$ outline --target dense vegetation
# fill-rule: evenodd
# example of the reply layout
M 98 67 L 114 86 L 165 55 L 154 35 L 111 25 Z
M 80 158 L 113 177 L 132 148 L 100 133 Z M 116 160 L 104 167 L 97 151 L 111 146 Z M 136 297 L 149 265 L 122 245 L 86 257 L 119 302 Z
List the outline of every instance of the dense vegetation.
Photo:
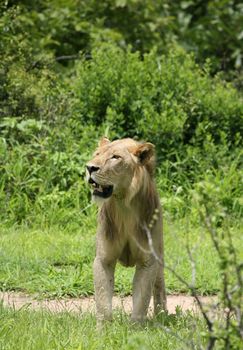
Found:
M 189 205 L 187 192 L 203 179 L 220 187 L 218 195 L 229 211 L 235 215 L 239 212 L 239 161 L 243 107 L 239 93 L 230 85 L 212 74 L 224 64 L 228 77 L 236 74 L 235 67 L 241 68 L 239 21 L 242 5 L 231 1 L 210 2 L 206 5 L 196 1 L 175 2 L 139 1 L 51 1 L 24 1 L 14 2 L 8 1 L 1 5 L 1 61 L 0 80 L 1 112 L 0 129 L 0 186 L 1 220 L 7 223 L 32 222 L 52 211 L 47 208 L 54 205 L 56 210 L 67 209 L 67 218 L 71 210 L 83 208 L 87 202 L 87 191 L 83 183 L 84 165 L 99 137 L 105 133 L 112 138 L 128 136 L 155 142 L 158 156 L 158 181 L 162 196 L 173 212 L 182 209 L 182 215 Z M 214 30 L 205 30 L 200 40 L 196 40 L 202 27 L 206 26 L 213 17 L 215 22 Z M 223 27 L 229 15 L 228 29 L 221 38 L 217 35 Z M 199 66 L 196 60 L 203 61 L 202 48 L 206 56 L 210 55 L 210 60 Z M 196 56 L 181 47 L 195 47 Z M 218 41 L 218 52 L 214 50 L 215 45 L 210 36 Z M 176 196 L 175 206 L 171 201 L 172 196 Z M 182 45 L 182 36 L 187 45 Z M 227 64 L 222 62 L 227 55 Z
M 174 1 L 138 0 L 60 0 L 16 1 L 8 0 L 0 3 L 0 217 L 1 223 L 0 290 L 16 289 L 41 293 L 50 296 L 76 295 L 92 293 L 91 264 L 94 252 L 95 210 L 90 204 L 89 191 L 84 180 L 85 165 L 101 136 L 105 135 L 112 139 L 126 136 L 154 142 L 157 153 L 157 168 L 156 179 L 164 209 L 166 236 L 166 260 L 171 266 L 175 264 L 180 275 L 188 282 L 191 277 L 191 268 L 184 243 L 188 242 L 197 260 L 195 289 L 201 293 L 213 293 L 224 288 L 225 278 L 233 289 L 232 301 L 238 303 L 241 290 L 234 269 L 242 269 L 233 256 L 240 254 L 240 218 L 242 214 L 242 174 L 241 165 L 243 100 L 242 95 L 242 35 L 243 2 L 230 0 L 203 1 L 197 0 Z M 129 293 L 131 274 L 120 269 L 115 291 Z M 167 288 L 170 292 L 191 290 L 167 271 Z M 233 319 L 232 338 L 236 350 L 238 333 Z M 216 336 L 224 342 L 227 338 L 219 325 Z M 219 250 L 217 256 L 210 240 L 211 233 Z M 13 317 L 28 319 L 29 315 L 25 313 Z M 222 293 L 223 306 L 229 306 Z M 174 233 L 179 244 L 174 248 Z M 191 321 L 189 315 L 185 320 L 185 326 Z M 139 335 L 131 349 L 139 343 Z M 12 322 L 12 313 L 5 316 Z M 210 234 L 206 236 L 203 222 Z M 235 252 L 232 242 L 238 247 Z

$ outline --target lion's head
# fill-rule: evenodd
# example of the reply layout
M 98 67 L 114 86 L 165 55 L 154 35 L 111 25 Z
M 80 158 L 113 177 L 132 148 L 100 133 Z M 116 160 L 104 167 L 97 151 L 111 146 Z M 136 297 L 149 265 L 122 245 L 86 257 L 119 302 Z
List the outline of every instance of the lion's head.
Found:
M 93 186 L 93 199 L 98 202 L 102 202 L 112 197 L 123 198 L 128 202 L 134 197 L 141 187 L 141 185 L 149 181 L 152 177 L 154 165 L 154 146 L 150 143 L 141 143 L 129 138 L 118 140 L 111 142 L 107 138 L 103 138 L 100 142 L 98 147 L 95 152 L 92 159 L 88 163 L 86 167 L 87 180 L 89 184 Z

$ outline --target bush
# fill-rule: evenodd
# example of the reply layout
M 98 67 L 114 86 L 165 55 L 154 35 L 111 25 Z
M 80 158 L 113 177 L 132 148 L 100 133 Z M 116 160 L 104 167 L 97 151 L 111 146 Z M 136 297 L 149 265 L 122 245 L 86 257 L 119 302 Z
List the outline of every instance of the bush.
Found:
M 211 79 L 208 73 L 208 64 L 201 70 L 197 65 L 193 57 L 186 54 L 183 50 L 174 48 L 165 56 L 160 56 L 154 51 L 141 59 L 138 53 L 125 52 L 115 46 L 105 46 L 92 53 L 92 60 L 83 60 L 76 66 L 76 76 L 70 79 L 76 100 L 75 106 L 77 117 L 84 121 L 98 126 L 105 122 L 116 137 L 128 136 L 151 139 L 158 147 L 159 156 L 175 150 L 180 146 L 188 144 L 202 146 L 207 134 L 211 136 L 213 143 L 220 144 L 222 138 L 226 137 L 226 142 L 233 142 L 238 140 L 237 134 L 241 128 L 240 117 L 243 112 L 242 102 L 237 93 L 229 84 L 225 84 L 217 78 Z

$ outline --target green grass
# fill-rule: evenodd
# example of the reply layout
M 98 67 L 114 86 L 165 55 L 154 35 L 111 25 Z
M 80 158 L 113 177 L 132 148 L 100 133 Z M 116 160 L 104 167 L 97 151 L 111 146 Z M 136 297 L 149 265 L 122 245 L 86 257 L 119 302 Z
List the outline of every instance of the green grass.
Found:
M 162 314 L 157 319 L 150 320 L 141 326 L 132 324 L 128 315 L 115 310 L 113 323 L 107 323 L 102 333 L 96 331 L 96 324 L 94 314 L 84 313 L 75 314 L 71 312 L 53 313 L 45 310 L 35 311 L 29 310 L 27 305 L 18 310 L 3 307 L 0 301 L 0 350 L 7 350 L 43 350 L 62 350 L 105 349 L 134 350 L 161 349 L 165 350 L 200 349 L 206 347 L 208 332 L 204 321 L 199 315 L 189 312 L 184 313 L 178 308 L 174 315 Z M 92 264 L 95 252 L 95 233 L 96 227 L 95 210 L 92 206 L 88 211 L 90 215 L 81 214 L 81 224 L 78 230 L 75 222 L 62 227 L 53 226 L 49 228 L 44 224 L 30 228 L 26 227 L 0 227 L 0 289 L 4 291 L 12 290 L 34 293 L 39 297 L 53 297 L 71 296 L 75 297 L 93 293 L 93 287 Z M 167 265 L 174 268 L 177 273 L 190 284 L 192 276 L 192 269 L 187 250 L 188 246 L 196 263 L 196 284 L 199 294 L 215 294 L 219 289 L 221 280 L 217 258 L 210 238 L 203 228 L 193 220 L 183 219 L 173 221 L 165 214 L 164 226 L 165 236 L 165 260 Z M 118 264 L 116 272 L 115 291 L 120 294 L 127 294 L 131 292 L 131 284 L 134 268 L 125 269 Z M 173 274 L 166 269 L 166 285 L 168 293 L 189 292 L 185 285 L 179 282 Z M 241 237 L 239 224 L 235 223 L 231 230 L 232 236 L 236 247 L 240 248 Z
M 194 315 L 189 313 L 183 315 L 179 309 L 175 315 L 166 315 L 155 320 L 149 321 L 144 326 L 132 325 L 127 316 L 119 312 L 115 312 L 113 323 L 108 323 L 105 328 L 101 333 L 96 330 L 95 319 L 93 315 L 89 314 L 74 314 L 66 312 L 65 313 L 55 314 L 45 311 L 30 311 L 26 308 L 17 311 L 12 309 L 4 309 L 0 303 L 0 350 L 11 350 L 15 349 L 22 350 L 50 350 L 48 349 L 82 350 L 87 349 L 92 350 L 105 349 L 118 350 L 127 349 L 133 350 L 137 349 L 144 350 L 148 349 L 179 350 L 188 348 L 187 343 L 195 344 L 194 350 L 199 348 L 199 344 L 204 344 L 203 334 L 205 327 L 204 323 Z M 193 330 L 197 329 L 196 334 Z
M 1 228 L 0 233 L 0 290 L 16 290 L 50 297 L 75 296 L 93 294 L 92 264 L 95 252 L 95 213 L 91 207 L 90 217 L 84 217 L 83 224 L 79 230 L 73 230 L 71 225 L 64 228 L 59 227 L 30 229 L 23 227 Z M 187 282 L 191 283 L 192 270 L 186 247 L 188 243 L 196 261 L 196 285 L 200 294 L 212 294 L 218 292 L 220 279 L 216 256 L 209 237 L 203 228 L 191 226 L 184 220 L 173 222 L 166 219 L 165 224 L 165 260 L 167 265 L 173 267 Z M 131 292 L 132 277 L 134 272 L 133 268 L 125 268 L 118 264 L 116 271 L 115 284 L 115 292 L 126 294 Z M 168 293 L 188 292 L 187 288 L 170 272 L 166 269 L 166 285 Z M 235 241 L 240 239 L 240 229 L 234 228 Z

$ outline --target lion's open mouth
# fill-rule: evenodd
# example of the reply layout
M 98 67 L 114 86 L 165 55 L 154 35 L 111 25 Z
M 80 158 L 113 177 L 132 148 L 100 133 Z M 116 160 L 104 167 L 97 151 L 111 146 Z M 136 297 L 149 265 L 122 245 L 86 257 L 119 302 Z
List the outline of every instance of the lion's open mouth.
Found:
M 94 196 L 98 196 L 104 198 L 109 198 L 112 194 L 113 190 L 113 186 L 111 185 L 104 186 L 97 183 L 91 178 L 87 181 L 93 186 L 94 189 L 93 194 Z

